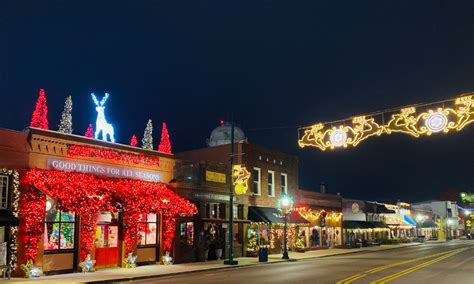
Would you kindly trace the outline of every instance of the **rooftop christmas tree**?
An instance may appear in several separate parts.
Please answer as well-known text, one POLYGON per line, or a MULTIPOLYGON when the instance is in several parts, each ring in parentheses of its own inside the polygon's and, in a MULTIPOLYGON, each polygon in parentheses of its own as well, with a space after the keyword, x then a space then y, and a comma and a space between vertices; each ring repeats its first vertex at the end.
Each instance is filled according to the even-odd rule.
POLYGON ((59 128, 59 132, 70 134, 73 132, 72 123, 72 97, 68 96, 65 102, 64 109, 62 113, 59 128))
POLYGON ((48 128, 48 124, 47 113, 48 113, 47 102, 44 89, 40 89, 39 94, 39 96, 36 103, 35 109, 33 113, 30 125, 30 127, 32 127, 44 129, 50 129, 48 128))
POLYGON ((144 136, 142 140, 142 148, 149 150, 153 150, 153 139, 152 135, 153 129, 152 121, 153 120, 149 119, 145 130, 144 132, 144 136))
POLYGON ((138 141, 136 136, 134 133, 131 138, 130 145, 136 147, 138 145, 138 141))
POLYGON ((94 131, 92 123, 91 125, 90 123, 84 135, 86 137, 90 138, 94 138, 94 131))
POLYGON ((170 139, 166 123, 163 123, 162 125, 162 129, 161 138, 159 146, 158 151, 162 153, 170 154, 172 153, 170 139))

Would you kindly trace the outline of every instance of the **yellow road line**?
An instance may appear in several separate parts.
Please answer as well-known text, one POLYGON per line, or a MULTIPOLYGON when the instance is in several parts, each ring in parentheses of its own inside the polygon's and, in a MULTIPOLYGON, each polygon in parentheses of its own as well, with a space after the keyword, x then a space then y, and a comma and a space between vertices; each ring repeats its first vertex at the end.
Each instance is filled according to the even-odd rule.
POLYGON ((456 251, 460 249, 456 249, 452 250, 430 255, 417 258, 390 264, 383 266, 378 267, 368 270, 364 273, 356 274, 336 282, 336 284, 348 284, 354 281, 364 277, 368 274, 376 273, 377 272, 390 268, 422 260, 435 257, 437 257, 435 256, 445 255, 456 251))
POLYGON ((356 274, 344 279, 337 282, 336 283, 336 284, 351 283, 351 281, 352 281, 356 278, 358 279, 362 277, 366 276, 366 274, 356 274))
POLYGON ((383 266, 377 267, 370 270, 366 271, 366 273, 374 273, 390 268, 414 262, 434 257, 443 255, 456 251, 457 249, 453 250, 452 250, 439 253, 431 255, 421 257, 404 261, 399 262, 390 264, 383 266))
POLYGON ((469 248, 465 248, 461 249, 458 249, 458 250, 439 257, 424 263, 415 266, 401 271, 387 276, 377 280, 370 283, 372 284, 383 284, 391 281, 410 273, 428 266, 438 262, 467 250, 469 248))

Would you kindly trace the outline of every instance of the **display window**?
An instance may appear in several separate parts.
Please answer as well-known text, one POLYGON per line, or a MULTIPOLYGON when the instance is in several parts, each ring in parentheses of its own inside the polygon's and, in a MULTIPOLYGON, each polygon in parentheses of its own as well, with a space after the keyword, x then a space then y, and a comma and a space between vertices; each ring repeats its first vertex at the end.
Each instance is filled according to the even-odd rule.
POLYGON ((48 199, 46 207, 45 223, 44 238, 44 250, 49 252, 65 250, 71 250, 75 248, 75 216, 74 212, 67 212, 57 209, 50 199, 49 201, 48 199))
POLYGON ((139 216, 138 227, 138 245, 140 246, 157 245, 158 241, 158 219, 157 214, 142 214, 139 216))
POLYGON ((189 246, 192 246, 194 242, 194 223, 192 222, 184 222, 180 224, 180 241, 185 244, 189 246))

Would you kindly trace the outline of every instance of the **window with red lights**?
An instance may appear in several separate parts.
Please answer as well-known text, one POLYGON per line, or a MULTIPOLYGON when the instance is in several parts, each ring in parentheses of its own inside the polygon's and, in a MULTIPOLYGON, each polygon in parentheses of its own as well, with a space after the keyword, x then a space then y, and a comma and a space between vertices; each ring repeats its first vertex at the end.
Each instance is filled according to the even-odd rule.
POLYGON ((141 214, 139 218, 138 225, 138 239, 137 246, 154 246, 158 245, 159 229, 159 218, 157 214, 141 214))

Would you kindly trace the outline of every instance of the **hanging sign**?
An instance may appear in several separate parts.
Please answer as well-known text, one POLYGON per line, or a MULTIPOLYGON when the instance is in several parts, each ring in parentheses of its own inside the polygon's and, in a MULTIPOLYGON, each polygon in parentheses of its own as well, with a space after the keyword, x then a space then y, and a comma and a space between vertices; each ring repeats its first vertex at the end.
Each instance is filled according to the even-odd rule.
POLYGON ((232 170, 232 174, 234 189, 236 194, 239 195, 244 194, 247 192, 248 188, 248 181, 250 178, 250 172, 242 165, 234 165, 232 170))
POLYGON ((157 182, 162 182, 162 177, 160 173, 139 170, 121 167, 98 164, 73 161, 56 159, 47 159, 47 168, 69 172, 79 172, 103 176, 118 178, 122 178, 137 179, 146 181, 157 182))
POLYGON ((217 172, 209 171, 205 171, 205 175, 206 181, 208 181, 220 183, 226 183, 226 174, 221 173, 217 172))

